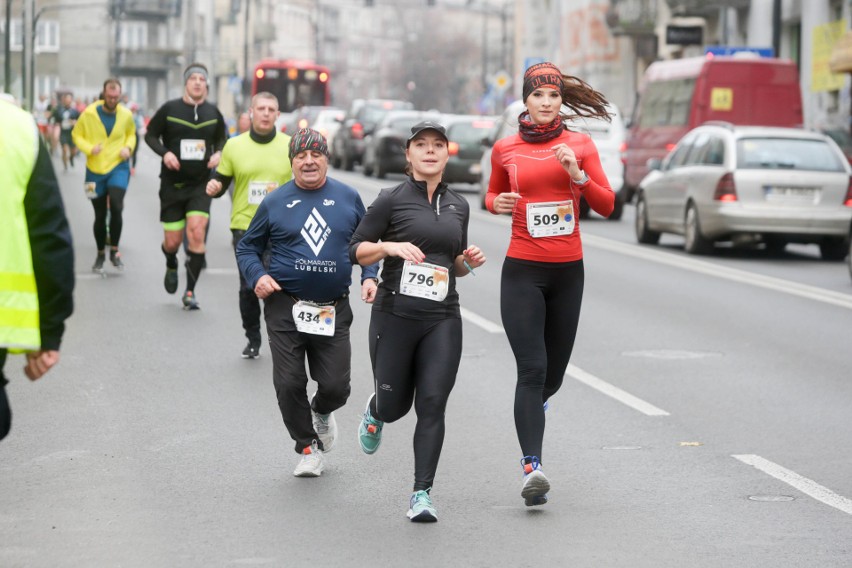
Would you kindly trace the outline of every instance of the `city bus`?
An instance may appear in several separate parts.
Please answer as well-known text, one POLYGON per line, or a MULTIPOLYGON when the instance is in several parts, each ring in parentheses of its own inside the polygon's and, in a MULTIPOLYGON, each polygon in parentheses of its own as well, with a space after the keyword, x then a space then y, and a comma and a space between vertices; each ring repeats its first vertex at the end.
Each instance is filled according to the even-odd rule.
POLYGON ((275 95, 279 101, 279 108, 282 113, 292 112, 302 106, 328 106, 330 102, 330 76, 328 68, 309 61, 288 59, 284 60, 272 59, 263 59, 255 67, 252 82, 252 97, 259 92, 268 91, 275 95))

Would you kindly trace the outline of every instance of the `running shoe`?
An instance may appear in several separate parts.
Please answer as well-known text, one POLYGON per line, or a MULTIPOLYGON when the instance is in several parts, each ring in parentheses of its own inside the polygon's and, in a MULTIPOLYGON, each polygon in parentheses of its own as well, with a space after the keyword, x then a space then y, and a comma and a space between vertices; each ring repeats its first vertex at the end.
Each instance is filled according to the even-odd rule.
POLYGON ((437 513, 432 503, 428 490, 421 490, 413 493, 410 499, 410 508, 406 516, 413 522, 437 522, 437 513))
POLYGON ((242 353, 242 358, 247 359, 254 359, 260 357, 259 350, 259 344, 254 344, 256 343, 250 341, 246 346, 242 353))
POLYGON ((526 506, 536 506, 546 504, 548 499, 547 494, 550 489, 550 484, 543 472, 538 457, 534 456, 525 456, 521 461, 524 473, 522 490, 521 495, 524 498, 526 506))
POLYGON ((545 401, 543 404, 543 409, 546 413, 549 407, 549 401, 545 401))
POLYGON ((178 272, 177 268, 167 268, 165 275, 164 282, 165 289, 169 294, 173 294, 177 291, 178 285, 178 272))
POLYGON ((371 395, 368 399, 366 408, 359 426, 358 435, 359 443, 363 451, 368 454, 372 454, 376 452, 380 445, 383 422, 375 419, 371 416, 370 409, 370 402, 374 395, 371 395))
POLYGON ((318 448, 315 440, 310 446, 306 446, 302 452, 301 460, 292 474, 297 477, 319 477, 323 470, 324 464, 323 455, 323 451, 318 448))
POLYGON ((200 307, 192 291, 186 291, 182 298, 183 306, 183 310, 199 310, 200 307))
POLYGON ((122 260, 120 252, 116 250, 110 250, 110 260, 114 267, 120 270, 124 270, 124 264, 122 260))
POLYGON ((95 272, 102 273, 104 270, 105 255, 101 253, 96 256, 96 259, 92 267, 92 271, 95 272))
MULTIPOLYGON (((312 407, 311 411, 313 427, 323 445, 323 452, 329 452, 333 448, 337 434, 337 424, 333 413, 323 414, 316 413, 312 407)), ((316 395, 316 392, 311 398, 311 405, 316 395)))

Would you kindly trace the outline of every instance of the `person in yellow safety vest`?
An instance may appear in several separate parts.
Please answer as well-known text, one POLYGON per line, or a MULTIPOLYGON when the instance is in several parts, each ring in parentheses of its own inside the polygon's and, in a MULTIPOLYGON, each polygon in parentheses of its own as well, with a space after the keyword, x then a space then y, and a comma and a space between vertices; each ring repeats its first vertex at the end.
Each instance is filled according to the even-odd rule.
POLYGON ((11 426, 11 413, 5 390, 7 382, 3 369, 8 353, 25 353, 27 361, 23 372, 32 380, 38 379, 59 361, 59 349, 65 321, 73 312, 74 260, 72 240, 58 184, 48 151, 40 140, 36 124, 30 115, 4 99, 0 99, 0 184, 0 317, 0 440, 7 435, 11 426))

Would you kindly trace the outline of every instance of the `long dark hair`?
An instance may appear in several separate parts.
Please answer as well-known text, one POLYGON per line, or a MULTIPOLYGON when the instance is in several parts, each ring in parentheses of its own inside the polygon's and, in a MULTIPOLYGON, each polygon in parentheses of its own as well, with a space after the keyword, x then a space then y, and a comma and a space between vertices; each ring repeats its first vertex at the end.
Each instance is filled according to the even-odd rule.
POLYGON ((562 104, 572 110, 573 114, 559 113, 563 120, 579 117, 594 117, 612 121, 607 108, 608 102, 604 95, 578 77, 562 74, 563 86, 561 93, 562 104))

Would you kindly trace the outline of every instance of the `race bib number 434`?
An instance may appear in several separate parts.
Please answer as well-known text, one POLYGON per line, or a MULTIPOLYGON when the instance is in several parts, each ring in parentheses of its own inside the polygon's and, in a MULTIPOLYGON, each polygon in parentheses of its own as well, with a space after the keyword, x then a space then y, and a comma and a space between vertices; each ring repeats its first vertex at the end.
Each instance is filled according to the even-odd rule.
POLYGON ((449 280, 448 269, 442 266, 428 263, 415 264, 410 261, 405 261, 400 282, 400 292, 405 295, 442 302, 447 296, 449 280))
POLYGON ((535 238, 568 235, 574 233, 575 223, 574 209, 572 201, 552 202, 527 203, 527 226, 529 234, 535 238))
POLYGON ((292 310, 293 318, 298 331, 304 333, 326 336, 333 336, 335 328, 335 310, 334 306, 319 306, 311 302, 303 301, 299 301, 294 304, 292 310))

